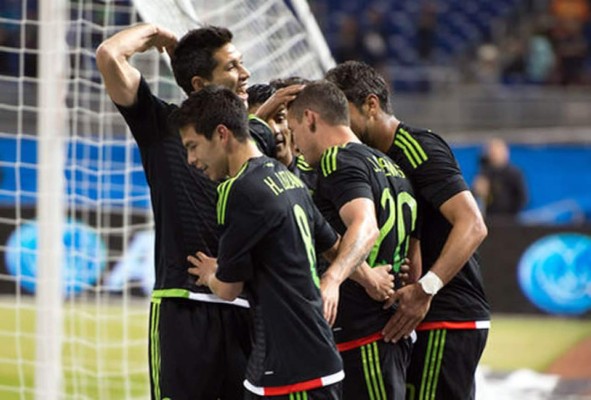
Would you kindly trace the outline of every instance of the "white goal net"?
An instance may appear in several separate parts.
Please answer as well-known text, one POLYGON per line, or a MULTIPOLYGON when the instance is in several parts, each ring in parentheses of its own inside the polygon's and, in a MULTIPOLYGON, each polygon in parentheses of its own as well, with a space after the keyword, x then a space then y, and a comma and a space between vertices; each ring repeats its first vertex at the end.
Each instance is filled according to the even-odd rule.
MULTIPOLYGON (((3 0, 0 4, 0 321, 0 399, 125 399, 149 397, 147 348, 148 326, 148 296, 153 280, 153 234, 149 195, 136 146, 105 92, 95 64, 95 50, 101 41, 126 26, 141 21, 155 22, 181 35, 203 23, 229 26, 252 74, 251 83, 294 75, 317 78, 333 61, 304 1, 269 0, 230 1, 136 0, 3 0)), ((172 77, 166 60, 153 50, 132 59, 158 95, 172 102, 183 98, 172 77)))

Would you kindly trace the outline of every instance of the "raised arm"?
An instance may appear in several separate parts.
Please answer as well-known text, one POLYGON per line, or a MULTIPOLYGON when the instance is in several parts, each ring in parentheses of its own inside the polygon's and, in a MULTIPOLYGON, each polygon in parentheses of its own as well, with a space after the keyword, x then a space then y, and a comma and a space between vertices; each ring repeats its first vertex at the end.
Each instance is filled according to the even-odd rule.
POLYGON ((103 78, 106 89, 113 102, 122 106, 130 106, 135 103, 141 76, 140 72, 128 62, 130 58, 134 54, 143 52, 153 47, 162 52, 166 50, 170 55, 177 43, 177 38, 172 32, 152 24, 137 24, 119 32, 107 39, 97 48, 96 55, 98 68, 103 78))

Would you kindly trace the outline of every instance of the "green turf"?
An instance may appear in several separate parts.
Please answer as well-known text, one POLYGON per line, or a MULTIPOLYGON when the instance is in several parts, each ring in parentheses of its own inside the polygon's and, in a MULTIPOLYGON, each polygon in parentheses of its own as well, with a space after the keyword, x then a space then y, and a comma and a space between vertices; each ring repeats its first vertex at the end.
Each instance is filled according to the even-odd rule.
MULTIPOLYGON (((94 303, 70 305, 65 310, 64 332, 67 338, 62 354, 66 399, 111 399, 148 398, 147 319, 147 304, 130 306, 125 315, 119 306, 94 303)), ((587 320, 496 315, 493 320, 488 343, 481 362, 495 370, 511 370, 527 368, 542 372, 558 357, 583 338, 591 336, 591 321, 587 320)), ((0 400, 34 400, 35 321, 34 304, 23 304, 17 309, 13 302, 3 298, 0 302, 0 376, 0 400)))
MULTIPOLYGON (((68 399, 108 399, 145 398, 149 397, 147 343, 147 305, 131 305, 124 314, 121 307, 95 303, 82 305, 76 304, 67 306, 65 310, 64 334, 66 338, 63 348, 62 355, 64 386, 68 399)), ((34 365, 36 344, 34 339, 35 331, 35 312, 32 304, 25 304, 18 309, 12 304, 2 300, 0 304, 0 343, 0 400, 13 400, 34 399, 34 365)))
POLYGON ((514 370, 522 368, 526 368, 541 372, 546 371, 550 364, 578 342, 587 337, 591 337, 591 320, 542 317, 506 316, 493 316, 492 326, 489 335, 487 346, 480 363, 488 366, 495 370, 514 370))

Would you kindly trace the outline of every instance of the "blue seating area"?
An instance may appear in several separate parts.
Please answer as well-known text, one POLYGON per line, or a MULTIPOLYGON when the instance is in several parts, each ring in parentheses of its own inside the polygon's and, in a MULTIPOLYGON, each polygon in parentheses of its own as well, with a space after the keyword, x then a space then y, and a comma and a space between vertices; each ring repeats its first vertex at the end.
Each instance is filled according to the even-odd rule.
POLYGON ((330 46, 334 48, 338 44, 340 24, 344 16, 351 16, 359 21, 360 35, 369 30, 379 31, 383 35, 388 47, 388 62, 395 65, 408 66, 426 63, 445 64, 464 52, 491 37, 491 30, 496 19, 506 17, 519 8, 524 0, 400 0, 367 2, 359 0, 314 0, 314 6, 328 14, 320 21, 330 46), (432 12, 434 20, 429 60, 421 59, 419 52, 419 26, 425 12, 432 12), (380 14, 381 26, 375 26, 375 21, 368 21, 367 14, 372 8, 380 14))

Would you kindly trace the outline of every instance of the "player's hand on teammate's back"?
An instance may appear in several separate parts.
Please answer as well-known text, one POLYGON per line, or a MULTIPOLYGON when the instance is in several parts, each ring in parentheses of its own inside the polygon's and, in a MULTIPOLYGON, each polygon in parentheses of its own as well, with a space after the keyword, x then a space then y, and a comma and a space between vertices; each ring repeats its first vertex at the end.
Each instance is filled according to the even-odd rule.
POLYGON ((339 300, 339 289, 340 285, 339 282, 330 275, 325 273, 322 277, 320 281, 320 289, 323 302, 323 308, 324 316, 331 327, 333 325, 336 319, 339 300))
POLYGON ((188 269, 189 274, 197 277, 196 285, 201 285, 208 286, 210 276, 214 275, 217 269, 217 259, 208 256, 204 253, 200 252, 196 252, 195 256, 188 255, 187 260, 194 266, 188 269))
POLYGON ((368 295, 373 299, 380 302, 388 299, 394 295, 394 276, 389 272, 393 269, 391 265, 387 264, 388 265, 382 265, 371 268, 371 285, 367 285, 364 287, 368 295))
POLYGON ((385 308, 391 305, 395 302, 399 304, 396 312, 387 323, 382 332, 385 342, 396 342, 403 338, 408 337, 416 327, 423 319, 429 309, 432 297, 424 292, 419 283, 412 283, 396 291, 392 297, 384 306, 385 308))

